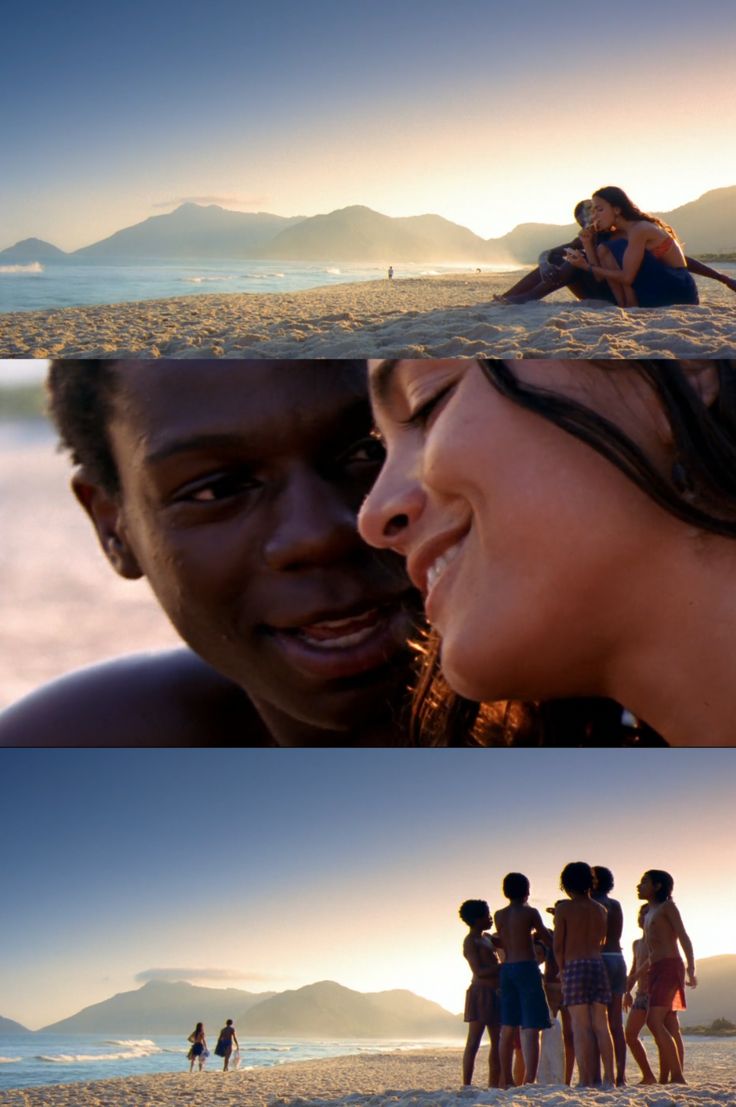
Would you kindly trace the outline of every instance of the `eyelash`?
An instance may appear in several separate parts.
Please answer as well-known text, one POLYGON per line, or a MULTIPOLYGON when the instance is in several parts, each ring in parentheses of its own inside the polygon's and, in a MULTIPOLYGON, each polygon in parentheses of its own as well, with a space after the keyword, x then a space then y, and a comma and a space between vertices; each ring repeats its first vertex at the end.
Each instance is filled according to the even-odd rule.
MULTIPOLYGON (((214 474, 180 490, 173 499, 175 503, 191 505, 214 505, 243 494, 252 493, 263 484, 247 470, 214 474), (212 491, 213 495, 204 499, 194 498, 208 491, 212 491)), ((354 465, 365 467, 382 464, 385 451, 382 442, 371 434, 356 442, 333 462, 336 468, 345 470, 354 465), (355 457, 361 450, 369 454, 374 450, 382 456, 367 456, 363 459, 355 457)))
POLYGON ((443 387, 436 393, 423 403, 406 419, 401 421, 404 426, 423 428, 427 426, 432 415, 438 406, 448 395, 455 388, 455 381, 443 387))
POLYGON ((259 483, 247 472, 228 473, 216 474, 180 491, 175 498, 175 502, 190 504, 214 504, 225 500, 246 491, 252 491, 259 483), (210 490, 214 492, 213 498, 201 499, 195 499, 196 496, 210 490))

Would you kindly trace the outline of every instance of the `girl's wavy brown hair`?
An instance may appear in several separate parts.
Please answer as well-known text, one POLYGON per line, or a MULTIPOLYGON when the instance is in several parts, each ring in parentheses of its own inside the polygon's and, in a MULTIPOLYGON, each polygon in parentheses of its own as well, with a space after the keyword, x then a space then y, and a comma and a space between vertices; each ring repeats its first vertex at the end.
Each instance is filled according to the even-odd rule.
MULTIPOLYGON (((644 359, 633 361, 593 361, 602 372, 637 372, 657 397, 672 434, 673 473, 664 475, 645 451, 612 421, 583 404, 551 390, 523 383, 507 362, 482 359, 478 362, 490 385, 510 401, 549 420, 605 457, 657 504, 695 529, 736 540, 736 359, 709 361, 718 376, 718 397, 708 406, 692 386, 684 362, 644 359)), ((440 665, 440 638, 430 630, 417 645, 420 661, 411 714, 410 735, 414 745, 615 745, 619 744, 660 745, 667 744, 644 724, 636 735, 621 726, 621 706, 604 699, 555 700, 546 703, 510 701, 483 705, 453 693, 442 676, 440 665)))

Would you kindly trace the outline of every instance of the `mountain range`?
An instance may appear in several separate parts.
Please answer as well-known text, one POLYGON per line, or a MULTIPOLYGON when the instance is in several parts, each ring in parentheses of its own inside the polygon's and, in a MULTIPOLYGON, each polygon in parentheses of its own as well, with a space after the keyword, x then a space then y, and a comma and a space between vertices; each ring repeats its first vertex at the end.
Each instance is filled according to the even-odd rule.
MULTIPOLYGON (((397 218, 389 217, 359 204, 311 217, 235 212, 213 204, 205 206, 187 202, 168 213, 154 216, 68 254, 51 244, 35 238, 24 239, 0 252, 0 263, 49 263, 76 260, 111 263, 119 261, 218 259, 261 259, 279 261, 374 262, 381 264, 422 263, 509 264, 534 262, 542 250, 574 238, 577 228, 574 222, 563 226, 540 223, 522 223, 500 238, 483 239, 466 228, 434 214, 397 218)), ((736 251, 736 185, 709 191, 696 200, 658 215, 675 228, 690 255, 736 251)))
MULTIPOLYGON (((404 989, 363 994, 327 980, 289 991, 255 993, 233 988, 224 989, 206 988, 183 982, 150 981, 138 989, 114 995, 67 1018, 43 1027, 41 1033, 103 1033, 130 1037, 179 1033, 201 1020, 212 1032, 232 1017, 241 1035, 298 1037, 422 1039, 463 1037, 464 1031, 460 1015, 453 1015, 437 1004, 404 989)), ((710 1025, 718 1017, 736 1022, 736 954, 705 958, 697 963, 698 988, 687 990, 688 1010, 680 1015, 684 1026, 710 1025)), ((27 1033, 26 1028, 10 1019, 0 1018, 0 1034, 27 1033)))
POLYGON ((134 1036, 179 1033, 201 1020, 211 1031, 220 1027, 227 1018, 232 1018, 239 1032, 257 1036, 402 1038, 415 1039, 462 1036, 463 1031, 460 1017, 451 1014, 437 1004, 404 990, 369 993, 360 993, 330 981, 319 982, 291 991, 254 993, 233 988, 223 989, 207 988, 183 982, 150 981, 138 989, 117 994, 102 1002, 86 1007, 69 1017, 43 1027, 41 1033, 86 1033, 134 1036))
POLYGON ((0 1017, 0 1035, 12 1035, 29 1033, 28 1029, 19 1023, 11 1019, 0 1017))

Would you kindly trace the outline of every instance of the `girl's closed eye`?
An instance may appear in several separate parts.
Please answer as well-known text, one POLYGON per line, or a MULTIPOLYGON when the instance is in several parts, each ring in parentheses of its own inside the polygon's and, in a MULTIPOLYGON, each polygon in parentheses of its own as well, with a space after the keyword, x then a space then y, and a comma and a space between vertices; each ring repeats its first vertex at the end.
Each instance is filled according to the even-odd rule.
POLYGON ((424 401, 405 419, 400 421, 401 425, 424 429, 428 427, 433 417, 438 414, 446 400, 450 398, 455 389, 457 382, 453 380, 440 389, 429 398, 424 401))

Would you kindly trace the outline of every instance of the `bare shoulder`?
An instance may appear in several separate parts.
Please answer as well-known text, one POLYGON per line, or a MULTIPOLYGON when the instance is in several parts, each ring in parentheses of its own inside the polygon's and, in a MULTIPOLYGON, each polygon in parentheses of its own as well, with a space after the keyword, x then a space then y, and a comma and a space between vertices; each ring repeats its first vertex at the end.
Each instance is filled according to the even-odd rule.
POLYGON ((41 687, 0 714, 0 746, 148 746, 269 745, 271 738, 246 694, 186 648, 127 656, 74 671, 41 687))
POLYGON ((656 229, 656 225, 645 220, 641 220, 629 227, 627 236, 629 241, 648 238, 651 234, 653 229, 656 229))

